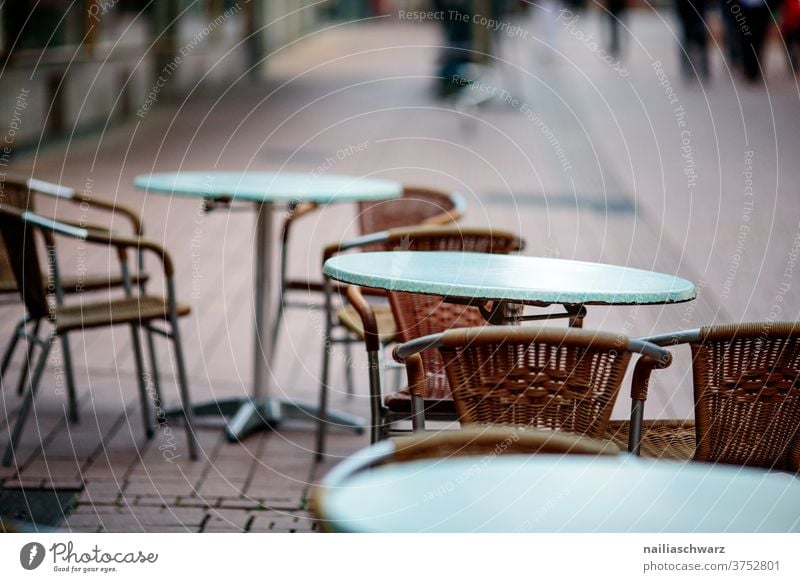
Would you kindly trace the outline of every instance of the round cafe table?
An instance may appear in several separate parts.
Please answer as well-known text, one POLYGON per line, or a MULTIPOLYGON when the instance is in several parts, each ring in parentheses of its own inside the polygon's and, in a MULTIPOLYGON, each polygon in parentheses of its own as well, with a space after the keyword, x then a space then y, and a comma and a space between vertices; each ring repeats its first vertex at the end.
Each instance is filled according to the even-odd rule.
POLYGON ((699 463, 648 461, 629 455, 610 457, 539 455, 509 455, 494 457, 487 462, 484 457, 460 457, 389 464, 349 475, 325 487, 318 495, 318 507, 326 529, 341 532, 498 532, 641 533, 800 532, 800 480, 793 476, 749 468, 699 463))
POLYGON ((322 269, 325 275, 345 283, 388 290, 439 295, 450 301, 477 305, 491 323, 506 323, 503 307, 509 304, 544 306, 557 304, 565 306, 567 313, 517 317, 513 319, 537 319, 569 316, 579 322, 583 315, 585 305, 618 305, 675 303, 694 299, 696 295, 695 285, 685 279, 652 271, 620 266, 564 259, 514 255, 499 255, 483 253, 395 251, 338 255, 328 260, 322 269), (484 306, 490 302, 494 303, 491 309, 484 306))
MULTIPOLYGON (((272 244, 272 212, 280 202, 294 208, 297 203, 310 202, 324 205, 333 203, 386 200, 400 197, 403 186, 393 181, 338 175, 320 175, 289 173, 244 172, 200 172, 158 173, 136 176, 134 186, 147 192, 203 199, 207 203, 239 201, 253 203, 256 211, 255 253, 254 308, 255 318, 253 388, 251 397, 230 402, 217 402, 197 407, 197 414, 217 414, 235 409, 236 413, 226 426, 226 434, 230 440, 239 440, 255 429, 274 425, 287 416, 309 420, 316 420, 317 410, 309 405, 277 399, 270 396, 268 361, 272 350, 268 318, 271 297, 270 280, 274 255, 272 244)), ((353 416, 336 413, 330 416, 339 424, 361 428, 364 421, 353 416)))

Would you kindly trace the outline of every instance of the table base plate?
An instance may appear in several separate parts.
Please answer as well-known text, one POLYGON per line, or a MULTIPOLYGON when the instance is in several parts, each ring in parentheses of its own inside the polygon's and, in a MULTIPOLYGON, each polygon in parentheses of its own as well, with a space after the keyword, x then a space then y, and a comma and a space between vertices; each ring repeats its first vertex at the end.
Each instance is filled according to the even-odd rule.
MULTIPOLYGON (((275 429, 283 420, 292 420, 316 423, 320 415, 319 408, 311 404, 279 399, 267 399, 259 403, 249 398, 233 398, 196 405, 191 408, 196 417, 220 416, 232 418, 226 423, 225 432, 228 442, 238 442, 258 430, 275 429)), ((352 429, 358 434, 364 434, 366 422, 363 418, 343 412, 329 411, 327 415, 327 422, 339 426, 352 429)), ((182 416, 182 410, 169 410, 167 414, 170 417, 182 416)))

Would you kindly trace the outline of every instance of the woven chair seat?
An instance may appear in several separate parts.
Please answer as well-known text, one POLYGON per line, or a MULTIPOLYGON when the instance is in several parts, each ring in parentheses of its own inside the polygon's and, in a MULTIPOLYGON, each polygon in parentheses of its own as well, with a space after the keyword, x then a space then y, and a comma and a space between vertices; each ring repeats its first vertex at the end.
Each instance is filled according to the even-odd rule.
MULTIPOLYGON (((385 344, 393 341, 397 331, 395 320, 390 307, 388 306, 374 306, 373 309, 375 316, 378 329, 378 333, 381 343, 385 344)), ((343 326, 354 334, 360 339, 364 340, 364 332, 362 323, 357 311, 352 306, 347 306, 339 309, 336 314, 339 321, 343 326)))
MULTIPOLYGON (((426 416, 447 416, 456 419, 457 413, 448 382, 445 376, 439 374, 426 376, 424 403, 426 416)), ((408 388, 398 392, 387 394, 384 399, 384 403, 389 410, 397 414, 411 414, 411 398, 408 388)))
MULTIPOLYGON (((65 293, 74 293, 84 291, 94 291, 109 288, 118 288, 123 287, 124 283, 122 276, 102 275, 87 277, 62 277, 62 286, 65 293)), ((0 278, 0 294, 4 294, 19 293, 14 279, 0 278)), ((149 274, 131 275, 131 283, 134 287, 149 280, 149 274)))
MULTIPOLYGON (((58 332, 135 322, 165 319, 169 317, 167 300, 161 297, 153 296, 140 296, 103 302, 86 302, 82 304, 57 307, 55 314, 55 324, 58 332)), ((177 304, 177 315, 181 317, 190 314, 190 306, 177 304)))
MULTIPOLYGON (((641 456, 649 458, 687 461, 693 458, 695 451, 695 424, 693 420, 651 420, 643 422, 641 449, 641 456)), ((630 425, 628 421, 611 421, 608 426, 606 437, 614 442, 623 450, 627 450, 630 425)))

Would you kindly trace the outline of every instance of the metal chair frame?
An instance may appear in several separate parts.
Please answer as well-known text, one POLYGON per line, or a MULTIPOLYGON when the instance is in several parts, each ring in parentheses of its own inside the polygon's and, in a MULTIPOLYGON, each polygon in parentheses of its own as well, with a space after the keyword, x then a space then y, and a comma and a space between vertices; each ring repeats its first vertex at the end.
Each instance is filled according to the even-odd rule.
MULTIPOLYGON (((8 179, 3 183, 6 190, 14 189, 20 192, 27 191, 27 199, 19 202, 25 202, 25 210, 34 211, 34 197, 43 196, 87 208, 99 210, 122 216, 130 225, 133 236, 144 237, 144 229, 140 218, 137 213, 126 207, 85 193, 79 193, 75 189, 37 179, 8 179)), ((28 334, 23 333, 30 319, 26 313, 17 324, 4 352, 0 366, 0 383, 5 375, 20 339, 24 339, 28 345, 26 361, 30 361, 34 346, 28 340, 28 334)), ((65 334, 61 339, 67 385, 70 420, 78 423, 79 419, 70 344, 65 334)), ((136 271, 131 278, 131 282, 139 287, 141 293, 145 293, 148 278, 144 269, 144 255, 139 251, 136 271)), ((109 279, 107 287, 93 286, 65 286, 61 293, 70 294, 101 290, 105 288, 124 287, 124 281, 109 279)), ((157 369, 155 344, 152 335, 149 331, 146 335, 151 364, 154 370, 157 369)), ((70 221, 60 220, 61 224, 93 230, 111 232, 107 227, 92 224, 78 224, 70 221)), ((29 366, 25 366, 18 380, 17 391, 18 395, 23 395, 29 366)), ((19 291, 15 286, 0 290, 0 294, 11 294, 18 295, 19 291)), ((153 380, 155 388, 159 391, 159 378, 154 375, 153 380)), ((4 305, 13 303, 4 301, 4 305)))
MULTIPOLYGON (((33 234, 37 231, 41 233, 48 248, 48 275, 54 286, 56 309, 43 305, 47 290, 25 288, 26 280, 20 281, 21 273, 15 272, 19 288, 29 312, 24 323, 15 330, 18 337, 25 337, 31 346, 25 368, 30 368, 33 357, 33 347, 38 346, 41 352, 32 373, 28 370, 28 387, 3 458, 3 466, 9 466, 16 457, 15 446, 20 437, 31 408, 53 342, 59 337, 65 342, 68 330, 60 331, 57 325, 57 310, 64 302, 64 292, 58 266, 55 241, 56 235, 79 240, 88 243, 116 247, 127 297, 134 297, 128 260, 128 249, 135 249, 141 253, 147 251, 156 255, 161 261, 166 281, 167 299, 166 330, 152 325, 153 318, 130 322, 144 427, 148 439, 154 435, 153 420, 149 408, 139 328, 144 327, 148 334, 158 334, 172 340, 175 353, 183 415, 186 423, 189 452, 192 459, 197 459, 197 446, 193 423, 187 376, 178 323, 178 307, 175 295, 173 262, 165 249, 155 243, 138 237, 122 237, 106 231, 97 231, 58 222, 12 206, 2 206, 0 210, 0 219, 5 225, 13 224, 22 229, 23 235, 30 228, 30 235, 26 241, 34 248, 26 249, 32 259, 21 259, 20 269, 27 265, 40 269, 33 234), (43 319, 48 319, 52 328, 44 337, 38 334, 43 319), (29 332, 26 328, 32 324, 33 330, 29 332)), ((158 377, 157 362, 153 357, 153 378, 158 377)), ((35 284, 40 277, 28 277, 28 285, 35 284)), ((161 400, 160 390, 154 382, 155 395, 161 400)), ((9 233, 3 232, 7 245, 9 233)), ((75 391, 73 385, 70 392, 73 399, 75 391)))
MULTIPOLYGON (((464 245, 464 240, 473 239, 485 242, 504 240, 509 244, 497 252, 519 252, 524 246, 523 241, 511 232, 484 228, 464 227, 428 226, 430 227, 402 228, 376 233, 326 247, 322 264, 334 255, 355 249, 374 248, 389 250, 401 245, 409 250, 429 250, 437 244, 452 243, 464 245), (425 245, 422 249, 415 248, 415 242, 425 245)), ((389 298, 391 307, 397 319, 396 307, 391 292, 348 285, 346 292, 348 300, 360 317, 364 331, 364 341, 367 353, 371 419, 370 436, 372 444, 391 435, 390 427, 395 423, 412 419, 410 415, 394 413, 384 405, 382 372, 386 367, 382 357, 385 346, 381 339, 373 307, 364 295, 377 295, 389 298)), ((318 458, 322 455, 327 424, 326 419, 329 370, 329 354, 323 356, 323 363, 320 387, 320 415, 317 438, 318 458)), ((332 315, 326 320, 325 341, 332 343, 349 340, 333 336, 334 324, 332 310, 334 288, 329 278, 325 277, 325 296, 326 312, 332 315)), ((452 421, 456 417, 443 413, 429 412, 429 420, 452 421)))
MULTIPOLYGON (((554 328, 507 326, 456 329, 423 337, 395 346, 393 350, 393 358, 406 364, 409 384, 412 392, 413 427, 415 431, 424 431, 426 419, 423 397, 420 389, 424 386, 425 372, 420 354, 428 350, 469 346, 474 342, 485 342, 499 345, 506 342, 521 343, 540 343, 558 346, 563 344, 591 348, 600 343, 604 349, 617 352, 624 351, 640 355, 634 370, 632 394, 645 391, 653 368, 667 368, 672 362, 671 352, 646 340, 575 328, 554 328)), ((632 404, 632 417, 637 413, 638 407, 635 400, 632 404)), ((634 446, 632 430, 630 448, 634 446)))

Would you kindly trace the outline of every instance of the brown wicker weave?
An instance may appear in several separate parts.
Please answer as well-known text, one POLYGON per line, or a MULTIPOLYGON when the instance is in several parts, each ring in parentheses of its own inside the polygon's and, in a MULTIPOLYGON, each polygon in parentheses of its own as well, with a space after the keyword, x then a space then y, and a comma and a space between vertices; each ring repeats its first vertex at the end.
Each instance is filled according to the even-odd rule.
POLYGON ((467 456, 494 456, 504 454, 558 454, 617 455, 621 449, 615 444, 607 440, 599 440, 557 431, 503 427, 485 427, 467 427, 460 430, 447 430, 432 434, 426 433, 394 438, 394 452, 389 462, 406 462, 423 459, 434 459, 467 456))
POLYGON ((446 331, 442 337, 441 352, 461 424, 507 424, 559 430, 596 438, 605 436, 610 415, 630 359, 630 353, 617 335, 573 329, 537 328, 500 326, 446 331))
POLYGON ((441 225, 453 223, 459 220, 463 212, 463 204, 458 196, 445 191, 420 187, 405 187, 401 198, 397 199, 371 202, 360 202, 358 206, 358 219, 361 235, 398 228, 425 225, 441 225))
MULTIPOLYGON (((658 341, 664 345, 689 344, 692 352, 695 411, 695 421, 654 421, 643 427, 642 454, 716 462, 796 471, 800 469, 800 375, 800 324, 792 322, 765 322, 702 327, 699 331, 660 335, 658 341)), ((647 395, 645 390, 635 398, 644 401, 647 395)), ((628 428, 623 425, 619 431, 624 432, 628 428)))
MULTIPOLYGON (((394 228, 449 224, 459 220, 464 211, 464 204, 461 194, 428 188, 406 187, 400 198, 387 202, 361 203, 358 208, 359 216, 359 235, 365 235, 394 228)), ((316 211, 320 206, 313 204, 299 204, 288 214, 282 227, 281 246, 281 284, 272 333, 274 346, 281 326, 285 309, 297 306, 308 309, 308 299, 301 303, 291 303, 286 296, 291 292, 316 293, 324 293, 325 284, 321 281, 289 278, 287 260, 292 229, 297 220, 316 211)), ((329 283, 334 294, 344 295, 345 291, 344 287, 329 283)), ((361 250, 375 250, 369 245, 365 245, 361 250)), ((331 255, 326 249, 326 258, 331 255)))
MULTIPOLYGON (((695 425, 693 420, 651 420, 643 422, 642 438, 640 455, 647 458, 666 460, 688 460, 693 456, 695 449, 695 425)), ((630 421, 610 421, 605 436, 624 449, 628 447, 630 436, 630 421)))
MULTIPOLYGON (((381 250, 392 250, 398 248, 420 251, 435 251, 440 250, 503 253, 516 252, 524 246, 522 240, 513 233, 485 228, 429 226, 411 229, 407 228, 391 230, 381 241, 372 244, 381 250)), ((442 303, 442 297, 393 292, 388 294, 397 329, 397 338, 404 341, 456 327, 483 325, 485 321, 476 307, 442 303)), ((370 389, 372 404, 372 443, 389 435, 391 424, 411 418, 412 413, 411 397, 408 388, 384 396, 378 373, 370 373, 370 389)), ((424 381, 425 414, 427 419, 452 421, 457 418, 441 358, 434 350, 423 355, 427 370, 424 381)), ((376 310, 363 296, 359 287, 349 287, 348 299, 361 319, 368 356, 376 367, 382 344, 376 310)), ((333 254, 339 249, 333 247, 328 253, 333 254)), ((322 447, 322 436, 317 446, 322 447)), ((323 374, 323 392, 326 379, 323 374)))

